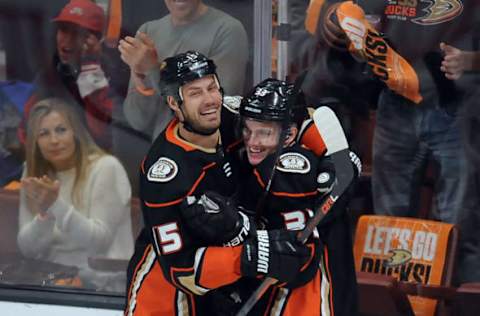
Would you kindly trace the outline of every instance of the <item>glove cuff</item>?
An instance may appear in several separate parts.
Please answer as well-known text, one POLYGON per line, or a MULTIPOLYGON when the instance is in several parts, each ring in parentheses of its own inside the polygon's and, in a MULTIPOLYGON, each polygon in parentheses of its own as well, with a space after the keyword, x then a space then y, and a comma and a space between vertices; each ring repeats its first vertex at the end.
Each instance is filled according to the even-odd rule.
POLYGON ((267 274, 269 270, 269 260, 270 246, 270 242, 269 238, 268 231, 264 230, 258 230, 257 233, 257 273, 267 274))
POLYGON ((250 232, 255 230, 255 226, 253 222, 254 221, 250 221, 250 218, 242 212, 238 211, 240 218, 237 222, 235 228, 232 230, 236 233, 235 234, 232 238, 229 238, 229 241, 224 243, 223 246, 228 247, 232 247, 237 246, 241 244, 245 241, 248 236, 250 232))
POLYGON ((243 245, 241 260, 241 272, 243 276, 251 277, 255 277, 259 275, 259 274, 263 275, 268 273, 269 265, 269 238, 268 231, 264 230, 257 230, 255 236, 256 237, 249 238, 243 245))
POLYGON ((267 274, 268 270, 270 250, 270 240, 268 235, 268 231, 264 230, 257 230, 254 234, 243 243, 243 247, 241 261, 241 271, 243 276, 252 277, 256 277, 260 274, 261 275, 267 274))

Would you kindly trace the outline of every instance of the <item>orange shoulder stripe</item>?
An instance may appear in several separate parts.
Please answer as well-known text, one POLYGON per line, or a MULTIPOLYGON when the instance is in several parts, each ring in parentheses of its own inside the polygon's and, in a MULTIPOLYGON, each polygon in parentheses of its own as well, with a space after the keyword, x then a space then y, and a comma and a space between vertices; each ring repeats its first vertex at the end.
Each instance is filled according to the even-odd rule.
POLYGON ((177 118, 176 118, 171 121, 167 127, 166 132, 166 140, 182 148, 186 151, 192 151, 196 149, 185 142, 182 142, 175 134, 175 128, 178 124, 179 122, 177 118))
POLYGON ((324 155, 327 150, 326 146, 323 140, 323 139, 314 123, 313 123, 308 126, 301 139, 301 143, 306 146, 314 152, 319 157, 324 155))

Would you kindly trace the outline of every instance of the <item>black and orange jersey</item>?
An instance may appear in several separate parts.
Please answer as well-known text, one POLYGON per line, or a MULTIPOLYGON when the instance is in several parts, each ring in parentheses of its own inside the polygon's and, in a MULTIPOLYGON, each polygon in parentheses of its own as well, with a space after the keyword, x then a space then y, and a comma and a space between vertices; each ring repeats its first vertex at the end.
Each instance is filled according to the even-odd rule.
MULTIPOLYGON (((266 206, 259 210, 256 210, 258 198, 262 195, 269 180, 275 157, 271 155, 255 167, 249 169, 250 176, 243 181, 240 200, 244 208, 257 212, 256 216, 267 222, 267 229, 280 229, 284 228, 292 230, 302 229, 308 218, 312 216, 315 206, 320 203, 319 199, 322 195, 318 188, 328 184, 330 188, 335 180, 335 167, 328 156, 320 156, 304 145, 295 144, 282 150, 280 154, 268 197, 266 206), (299 209, 303 214, 298 213, 299 209)), ((333 208, 330 212, 326 214, 318 226, 319 228, 328 227, 329 223, 345 212, 340 208, 333 208)), ((318 138, 317 143, 322 140, 318 138)))
MULTIPOLYGON (((269 195, 266 206, 263 210, 257 210, 262 214, 256 214, 257 216, 261 215, 268 223, 267 227, 273 229, 279 229, 283 228, 292 229, 299 229, 302 223, 294 223, 290 218, 295 216, 287 214, 299 210, 303 212, 306 210, 312 210, 318 193, 317 189, 318 163, 319 158, 311 151, 305 147, 296 144, 283 149, 279 156, 269 195)), ((258 198, 262 195, 269 180, 272 171, 275 155, 269 155, 258 165, 251 168, 250 175, 243 180, 240 200, 243 206, 249 210, 256 210, 258 198)), ((308 213, 305 219, 308 220, 308 213)))
MULTIPOLYGON (((356 291, 352 291, 356 286, 350 228, 344 204, 333 208, 318 226, 309 242, 316 247, 314 259, 296 282, 286 286, 272 288, 255 308, 253 314, 284 315, 355 315, 356 307, 356 291)), ((312 215, 323 193, 317 189, 325 184, 334 184, 334 167, 327 157, 321 157, 303 145, 296 144, 283 149, 279 156, 270 190, 262 209, 255 211, 261 214, 261 221, 266 225, 266 229, 280 229, 299 230, 304 228, 306 223, 312 215)), ((242 184, 240 201, 246 209, 255 210, 259 198, 263 193, 271 173, 271 169, 276 155, 271 155, 258 165, 250 168, 250 173, 242 184)), ((319 150, 323 146, 317 146, 319 150)))
POLYGON ((207 294, 210 290, 235 281, 240 277, 240 259, 241 247, 226 248, 218 247, 208 247, 190 234, 182 219, 179 208, 182 201, 186 196, 199 196, 208 190, 213 190, 225 196, 231 196, 235 193, 237 184, 237 163, 234 156, 221 144, 215 149, 207 149, 196 146, 181 139, 178 133, 179 122, 174 119, 164 132, 156 139, 147 155, 141 164, 140 179, 140 195, 145 227, 136 242, 135 253, 130 262, 128 270, 128 300, 125 315, 209 315, 208 304, 201 302, 209 298, 207 294))

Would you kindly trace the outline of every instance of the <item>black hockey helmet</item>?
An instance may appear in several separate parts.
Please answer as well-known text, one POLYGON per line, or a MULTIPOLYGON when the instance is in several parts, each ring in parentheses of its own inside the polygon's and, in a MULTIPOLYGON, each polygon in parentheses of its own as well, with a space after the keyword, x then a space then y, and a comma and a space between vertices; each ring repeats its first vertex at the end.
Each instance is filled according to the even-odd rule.
POLYGON ((271 78, 268 78, 263 81, 253 88, 253 90, 242 99, 239 112, 242 117, 251 118, 262 121, 275 121, 283 123, 296 123, 300 126, 302 122, 307 116, 307 112, 305 104, 305 100, 302 92, 295 89, 293 85, 283 81, 271 78))
POLYGON ((182 99, 180 88, 185 84, 208 75, 214 75, 218 84, 218 77, 216 73, 216 66, 213 61, 197 51, 188 51, 165 59, 160 66, 160 91, 163 96, 173 96, 177 101, 181 103, 182 99))

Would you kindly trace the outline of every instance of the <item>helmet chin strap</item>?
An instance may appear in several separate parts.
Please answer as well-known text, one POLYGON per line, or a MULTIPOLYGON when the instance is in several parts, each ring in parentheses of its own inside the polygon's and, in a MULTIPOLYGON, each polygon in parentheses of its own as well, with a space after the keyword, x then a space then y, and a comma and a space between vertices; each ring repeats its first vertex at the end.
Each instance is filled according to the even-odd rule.
MULTIPOLYGON (((188 121, 188 120, 183 119, 185 120, 182 123, 185 129, 190 132, 204 136, 208 136, 213 135, 216 131, 217 133, 218 128, 210 130, 211 131, 201 131, 193 127, 188 121)), ((185 116, 182 110, 181 110, 184 117, 186 117, 185 116)))

